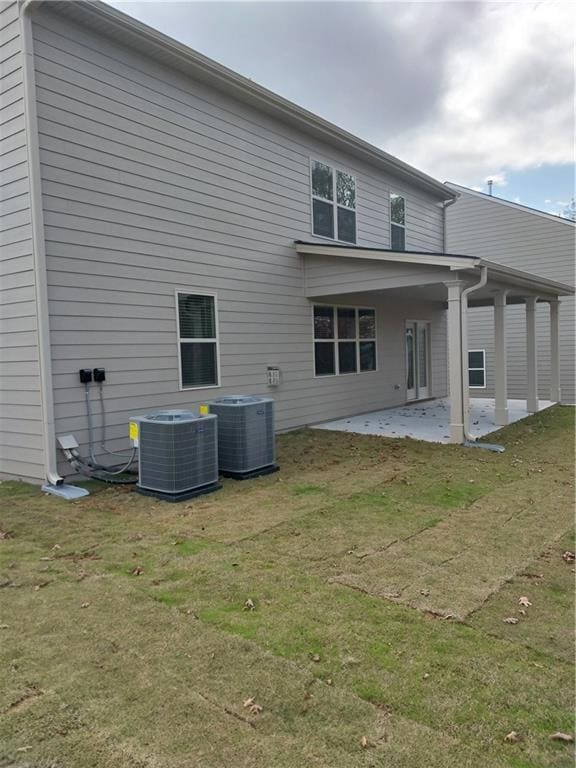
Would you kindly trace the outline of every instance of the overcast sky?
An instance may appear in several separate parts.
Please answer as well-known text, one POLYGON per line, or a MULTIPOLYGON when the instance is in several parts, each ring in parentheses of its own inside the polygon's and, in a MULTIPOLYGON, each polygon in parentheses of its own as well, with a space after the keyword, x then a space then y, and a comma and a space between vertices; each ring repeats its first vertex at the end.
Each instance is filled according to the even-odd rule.
POLYGON ((125 1, 112 0, 111 4, 278 93, 341 126, 436 177, 484 190, 487 177, 496 180, 495 194, 552 212, 559 212, 574 194, 574 31, 576 4, 572 2, 378 2, 219 2, 125 1))

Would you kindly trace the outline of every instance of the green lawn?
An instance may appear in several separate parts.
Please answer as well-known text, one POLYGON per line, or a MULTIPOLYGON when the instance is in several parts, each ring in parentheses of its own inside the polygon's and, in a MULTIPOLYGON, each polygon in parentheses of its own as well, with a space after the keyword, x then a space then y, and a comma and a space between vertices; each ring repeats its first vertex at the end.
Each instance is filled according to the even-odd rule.
POLYGON ((304 429, 279 438, 281 473, 248 482, 227 481, 218 493, 178 505, 162 503, 124 489, 98 487, 91 496, 73 503, 42 495, 37 488, 18 483, 0 483, 0 756, 0 765, 28 768, 343 768, 386 766, 392 768, 557 768, 573 766, 572 745, 549 738, 557 731, 573 734, 573 564, 561 556, 573 548, 573 409, 556 407, 503 430, 496 439, 508 448, 504 454, 422 443, 304 429), (514 730, 519 738, 511 744, 504 738, 514 730))

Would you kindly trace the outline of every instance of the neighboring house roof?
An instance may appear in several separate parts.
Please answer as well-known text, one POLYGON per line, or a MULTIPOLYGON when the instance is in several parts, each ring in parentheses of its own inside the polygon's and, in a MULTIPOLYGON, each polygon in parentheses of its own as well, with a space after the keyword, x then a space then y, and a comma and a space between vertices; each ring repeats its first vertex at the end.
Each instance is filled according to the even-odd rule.
POLYGON ((495 203, 516 209, 520 211, 528 213, 545 218, 545 219, 575 227, 576 223, 572 220, 532 208, 528 206, 481 192, 450 182, 445 182, 447 187, 459 194, 464 193, 481 199, 486 201, 495 203))
MULTIPOLYGON (((270 114, 379 168, 407 180, 437 197, 439 201, 455 199, 457 195, 444 184, 395 157, 322 118, 244 77, 213 60, 98 0, 75 0, 67 2, 52 2, 47 4, 51 10, 67 16, 80 23, 89 25, 91 29, 113 38, 184 72, 192 77, 253 105, 270 114)), ((25 0, 25 5, 32 7, 42 5, 42 0, 25 0)))

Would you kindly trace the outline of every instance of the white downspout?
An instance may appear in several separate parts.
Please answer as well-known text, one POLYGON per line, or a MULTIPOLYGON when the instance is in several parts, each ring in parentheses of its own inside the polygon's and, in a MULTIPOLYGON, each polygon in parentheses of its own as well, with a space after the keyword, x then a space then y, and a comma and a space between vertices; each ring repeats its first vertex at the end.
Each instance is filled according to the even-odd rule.
POLYGON ((467 342, 468 336, 468 319, 467 315, 468 305, 468 296, 486 285, 488 277, 488 268, 485 266, 480 266, 480 272, 481 272, 479 281, 463 290, 461 295, 460 320, 462 359, 461 373, 462 373, 461 383, 462 389, 462 422, 464 426, 464 440, 470 442, 477 440, 469 434, 469 391, 467 379, 469 366, 468 363, 468 346, 467 342))
POLYGON ((21 42, 25 113, 25 123, 31 218, 37 325, 40 377, 40 389, 43 430, 45 473, 47 482, 51 485, 61 485, 64 479, 58 474, 55 432, 50 339, 46 260, 42 198, 36 101, 32 22, 29 14, 34 0, 19 0, 19 25, 21 42))
POLYGON ((458 198, 460 197, 460 193, 457 193, 457 197, 453 199, 449 200, 443 202, 442 208, 443 212, 443 252, 447 253, 448 244, 447 243, 447 218, 446 214, 447 208, 457 202, 458 198))

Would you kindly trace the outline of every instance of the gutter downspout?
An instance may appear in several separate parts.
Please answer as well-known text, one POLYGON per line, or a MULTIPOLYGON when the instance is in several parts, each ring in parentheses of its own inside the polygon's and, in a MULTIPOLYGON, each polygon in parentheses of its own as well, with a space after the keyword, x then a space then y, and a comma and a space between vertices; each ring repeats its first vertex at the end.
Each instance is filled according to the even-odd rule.
POLYGON ((446 214, 447 208, 457 202, 458 198, 461 196, 460 193, 457 193, 457 197, 453 199, 445 201, 442 206, 443 214, 443 249, 444 253, 447 253, 447 247, 448 249, 447 240, 447 218, 446 214))
POLYGON ((51 485, 60 485, 64 482, 57 469, 57 456, 55 434, 50 337, 45 244, 41 182, 35 82, 35 73, 32 28, 30 12, 34 5, 41 4, 32 0, 19 0, 19 26, 21 42, 28 172, 35 285, 35 292, 40 378, 40 390, 43 430, 45 474, 47 482, 51 485))
POLYGON ((475 442, 476 438, 469 435, 469 394, 467 381, 468 371, 468 351, 467 346, 464 342, 468 337, 467 329, 468 327, 467 319, 468 301, 468 296, 486 285, 488 277, 488 267, 480 265, 480 269, 481 273, 479 281, 463 290, 461 295, 460 318, 461 347, 462 353, 462 376, 461 380, 462 392, 461 403, 462 401, 462 422, 464 426, 464 442, 475 442))

